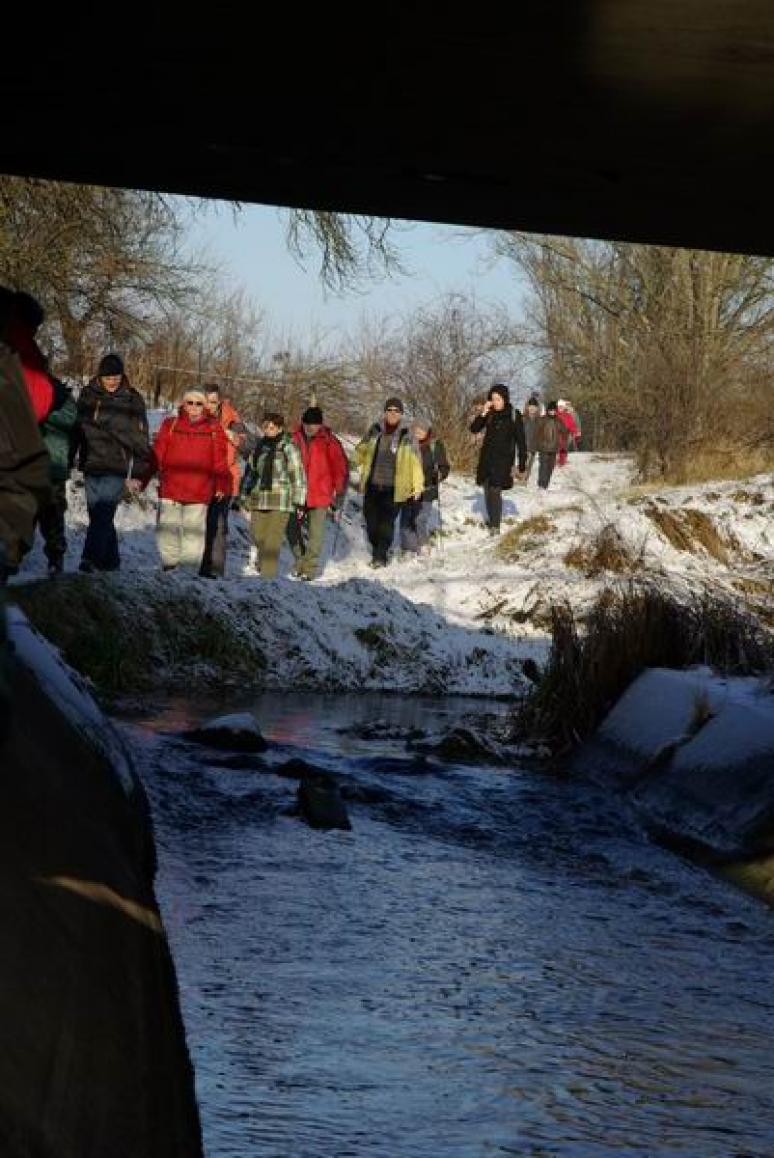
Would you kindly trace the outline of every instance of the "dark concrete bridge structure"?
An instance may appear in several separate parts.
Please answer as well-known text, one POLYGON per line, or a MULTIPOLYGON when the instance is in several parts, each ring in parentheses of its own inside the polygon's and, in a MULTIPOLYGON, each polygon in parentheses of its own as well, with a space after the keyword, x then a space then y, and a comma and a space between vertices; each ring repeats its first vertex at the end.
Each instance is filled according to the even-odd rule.
POLYGON ((519 4, 472 6, 462 18, 437 5, 327 6, 220 4, 205 7, 140 3, 62 6, 54 18, 30 10, 7 21, 0 89, 3 93, 0 171, 354 213, 774 254, 774 228, 768 175, 774 160, 774 10, 768 0, 523 0, 519 4))

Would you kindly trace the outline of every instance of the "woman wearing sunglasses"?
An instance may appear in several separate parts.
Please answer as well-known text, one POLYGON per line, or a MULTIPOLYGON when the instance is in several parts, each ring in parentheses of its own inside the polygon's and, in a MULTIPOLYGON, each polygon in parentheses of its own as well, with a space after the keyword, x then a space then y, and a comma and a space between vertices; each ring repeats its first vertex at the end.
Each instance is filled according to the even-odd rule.
MULTIPOLYGON (((199 572, 205 541, 207 510, 211 501, 230 493, 231 479, 228 460, 228 440, 220 421, 205 411, 206 398, 202 391, 188 390, 177 415, 164 419, 153 445, 153 471, 159 478, 159 506, 157 526, 157 541, 164 571, 170 571, 179 567, 199 572)), ((152 474, 144 481, 146 486, 152 474)))

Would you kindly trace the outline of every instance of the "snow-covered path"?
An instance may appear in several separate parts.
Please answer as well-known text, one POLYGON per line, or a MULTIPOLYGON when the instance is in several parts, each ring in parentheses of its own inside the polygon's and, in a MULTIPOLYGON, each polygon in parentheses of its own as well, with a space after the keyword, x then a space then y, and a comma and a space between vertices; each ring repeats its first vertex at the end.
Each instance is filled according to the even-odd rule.
MULTIPOLYGON (((159 600, 176 602, 191 593, 202 613, 228 624, 259 648, 266 665, 261 680, 269 686, 345 689, 373 688, 518 696, 525 686, 522 660, 546 656, 551 603, 568 600, 581 617, 605 585, 647 575, 680 594, 716 588, 749 600, 766 616, 774 595, 774 484, 766 475, 749 481, 657 490, 631 487, 632 466, 627 457, 577 453, 555 475, 548 493, 539 493, 533 477, 528 487, 516 486, 504 498, 503 535, 492 539, 484 526, 481 491, 470 478, 453 474, 442 488, 443 533, 427 556, 402 558, 397 550, 389 568, 373 572, 360 511, 361 497, 351 491, 333 559, 330 555, 335 535, 329 528, 323 575, 311 585, 289 578, 292 558, 285 547, 277 581, 262 580, 252 568, 249 527, 245 515, 233 515, 226 580, 214 582, 161 574, 154 533, 154 495, 121 506, 116 520, 123 554, 121 575, 89 579, 92 591, 115 591, 121 614, 133 625, 159 600), (599 543, 613 544, 614 552, 598 552, 599 543)), ((83 489, 76 479, 70 486, 68 571, 77 570, 86 523, 83 489)), ((17 582, 45 575, 45 560, 38 542, 17 582)), ((173 657, 182 670, 185 655, 173 657)))

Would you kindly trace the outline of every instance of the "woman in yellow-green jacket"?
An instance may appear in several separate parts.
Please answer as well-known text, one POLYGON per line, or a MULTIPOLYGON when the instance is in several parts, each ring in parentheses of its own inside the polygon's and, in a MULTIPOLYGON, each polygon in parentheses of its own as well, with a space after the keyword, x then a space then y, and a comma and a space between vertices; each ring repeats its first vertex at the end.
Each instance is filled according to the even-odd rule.
POLYGON ((363 509, 372 555, 371 567, 386 567, 394 533, 395 520, 403 503, 422 494, 424 483, 424 474, 419 449, 403 416, 404 408, 400 398, 391 397, 386 401, 382 419, 373 425, 354 451, 360 470, 360 488, 364 495, 363 509))

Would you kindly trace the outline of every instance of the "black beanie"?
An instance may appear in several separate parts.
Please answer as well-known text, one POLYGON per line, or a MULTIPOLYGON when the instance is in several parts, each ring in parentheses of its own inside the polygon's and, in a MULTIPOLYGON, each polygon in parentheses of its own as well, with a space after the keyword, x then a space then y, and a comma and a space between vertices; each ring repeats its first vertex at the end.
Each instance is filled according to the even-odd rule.
POLYGON ((322 424, 323 420, 323 414, 321 408, 317 406, 309 406, 304 412, 302 416, 302 423, 307 424, 322 424))
POLYGON ((384 407, 385 411, 392 407, 396 408, 401 414, 404 413, 404 406, 401 400, 396 397, 391 397, 386 400, 384 407))
POLYGON ((100 361, 97 376, 100 378, 105 377, 122 376, 124 373, 124 365, 121 358, 116 354, 112 353, 104 356, 100 361))
POLYGON ((502 397, 507 406, 510 400, 508 387, 503 383, 497 383, 493 384, 488 393, 487 398, 491 401, 493 393, 497 393, 502 397))

